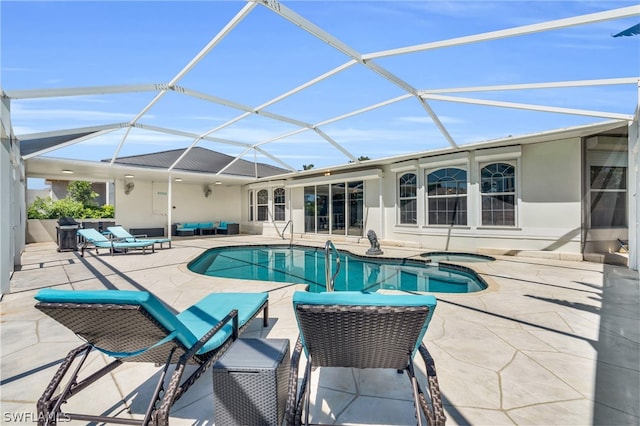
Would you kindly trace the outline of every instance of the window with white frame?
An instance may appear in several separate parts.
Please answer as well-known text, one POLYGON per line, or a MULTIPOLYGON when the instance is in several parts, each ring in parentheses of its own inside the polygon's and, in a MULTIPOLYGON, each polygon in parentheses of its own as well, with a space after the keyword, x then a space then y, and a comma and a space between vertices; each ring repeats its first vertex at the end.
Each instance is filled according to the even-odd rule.
POLYGON ((399 224, 417 224, 417 175, 414 173, 403 173, 398 180, 398 192, 399 214, 399 224))
POLYGON ((486 165, 481 168, 480 177, 481 200, 482 209, 481 220, 483 226, 516 226, 516 171, 514 165, 504 162, 497 162, 486 165))
POLYGON ((285 221, 285 206, 286 202, 285 189, 283 188, 276 188, 273 192, 274 216, 274 221, 285 221))
POLYGON ((591 207, 590 224, 592 228, 600 228, 623 227, 627 226, 627 167, 601 166, 590 165, 590 189, 591 207))
POLYGON ((265 188, 257 192, 257 221, 268 221, 268 205, 269 201, 268 192, 265 188))
POLYGON ((427 220, 429 225, 467 225, 467 171, 463 169, 451 167, 436 170, 427 174, 427 220))
POLYGON ((249 194, 249 221, 254 221, 254 191, 252 190, 250 190, 248 196, 249 194))

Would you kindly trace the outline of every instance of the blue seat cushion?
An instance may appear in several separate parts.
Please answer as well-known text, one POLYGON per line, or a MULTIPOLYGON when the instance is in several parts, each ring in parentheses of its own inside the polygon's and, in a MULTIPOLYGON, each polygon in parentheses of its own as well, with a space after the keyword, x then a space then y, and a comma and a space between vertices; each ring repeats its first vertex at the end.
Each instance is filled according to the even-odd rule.
POLYGON ((111 304, 136 305, 140 305, 160 323, 164 327, 170 332, 177 332, 176 337, 187 349, 195 344, 198 339, 160 300, 150 293, 145 291, 111 290, 70 290, 42 289, 36 294, 35 299, 41 302, 60 303, 111 304))
MULTIPOLYGON (((268 293, 214 293, 204 298, 189 308, 177 315, 180 322, 184 324, 197 339, 201 338, 207 332, 216 324, 220 321, 233 309, 238 309, 238 322, 240 327, 247 323, 260 307, 268 298, 268 293)), ((220 346, 232 333, 232 323, 228 323, 205 344, 198 353, 205 353, 220 346)))
MULTIPOLYGON (((187 348, 191 347, 233 309, 238 309, 238 322, 240 327, 246 324, 268 298, 268 293, 215 293, 207 296, 181 313, 176 315, 151 293, 143 291, 113 290, 68 290, 42 289, 34 296, 39 302, 62 303, 113 304, 140 305, 170 332, 176 332, 176 338, 187 348)), ((197 354, 202 354, 219 347, 232 333, 233 329, 230 321, 199 350, 197 354)))
POLYGON ((91 228, 88 228, 84 229, 80 229, 76 232, 86 239, 92 242, 109 242, 109 239, 95 229, 91 228))
POLYGON ((310 305, 334 305, 357 306, 429 306, 429 313, 420 333, 419 338, 414 349, 414 354, 423 339, 437 304, 437 299, 431 295, 372 293, 352 291, 313 293, 304 291, 296 291, 293 296, 293 301, 294 311, 296 311, 296 307, 301 304, 310 305))

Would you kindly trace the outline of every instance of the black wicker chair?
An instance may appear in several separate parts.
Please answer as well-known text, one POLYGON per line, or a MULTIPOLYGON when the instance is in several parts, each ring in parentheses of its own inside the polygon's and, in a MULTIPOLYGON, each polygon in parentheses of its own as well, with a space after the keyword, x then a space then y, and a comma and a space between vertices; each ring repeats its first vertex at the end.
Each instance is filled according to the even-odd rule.
POLYGON ((54 424, 60 419, 99 423, 112 423, 142 425, 168 425, 169 411, 174 404, 207 369, 225 353, 249 323, 263 310, 263 326, 268 326, 268 293, 214 293, 184 311, 176 315, 160 301, 148 292, 111 290, 81 291, 43 289, 36 296, 36 307, 71 330, 87 343, 72 350, 65 358, 37 404, 39 425, 54 424), (125 362, 149 362, 164 365, 143 419, 136 419, 90 414, 62 412, 62 404, 94 382, 108 374, 125 362), (81 378, 80 371, 90 351, 95 348, 115 359, 96 372, 81 378), (183 376, 186 364, 197 364, 197 369, 184 380, 183 376))
POLYGON ((411 383, 414 399, 416 422, 421 425, 424 419, 431 425, 441 425, 446 423, 434 363, 422 340, 436 305, 436 298, 426 295, 405 295, 351 292, 318 293, 296 292, 293 298, 294 309, 300 333, 292 355, 286 415, 287 424, 301 425, 304 413, 304 425, 309 423, 310 373, 313 367, 387 368, 407 372, 411 383), (414 373, 413 357, 418 351, 425 362, 428 385, 428 398, 423 392, 414 373), (298 371, 303 349, 307 358, 303 380, 298 391, 298 371))

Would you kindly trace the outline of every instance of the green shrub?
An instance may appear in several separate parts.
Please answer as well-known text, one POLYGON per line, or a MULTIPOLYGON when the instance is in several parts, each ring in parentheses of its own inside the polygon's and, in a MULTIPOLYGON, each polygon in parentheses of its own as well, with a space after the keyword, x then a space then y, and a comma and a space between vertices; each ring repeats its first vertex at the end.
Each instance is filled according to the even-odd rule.
POLYGON ((34 201, 27 209, 27 215, 28 219, 49 219, 50 214, 52 207, 53 202, 50 197, 45 198, 37 197, 34 201))
POLYGON ((50 197, 42 198, 37 196, 34 201, 27 209, 27 215, 28 219, 58 219, 62 217, 70 217, 78 219, 93 218, 97 219, 104 218, 115 218, 115 209, 113 205, 108 205, 98 206, 94 199, 99 195, 91 189, 91 183, 86 181, 74 181, 69 184, 67 188, 69 195, 65 198, 54 202, 50 197))
POLYGON ((50 197, 45 198, 37 197, 27 210, 27 217, 30 219, 58 219, 62 217, 84 218, 84 206, 79 202, 67 198, 53 202, 50 197))

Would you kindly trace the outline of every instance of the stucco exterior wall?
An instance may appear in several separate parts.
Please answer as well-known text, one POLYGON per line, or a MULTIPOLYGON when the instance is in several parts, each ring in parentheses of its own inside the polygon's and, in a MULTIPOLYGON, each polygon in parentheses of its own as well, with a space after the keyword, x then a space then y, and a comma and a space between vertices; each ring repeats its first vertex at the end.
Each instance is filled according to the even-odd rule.
MULTIPOLYGON (((582 176, 581 139, 577 137, 537 143, 479 150, 414 160, 384 166, 380 178, 365 180, 364 235, 370 229, 374 230, 383 244, 408 246, 434 250, 476 251, 494 253, 516 253, 520 251, 548 251, 580 255, 581 251, 581 198, 582 176), (427 224, 426 189, 426 174, 433 170, 454 165, 464 168, 468 171, 467 199, 468 217, 466 226, 435 226, 427 224), (517 204, 515 227, 483 226, 481 222, 481 196, 479 188, 480 169, 485 165, 494 162, 508 162, 516 167, 517 204), (399 176, 407 172, 417 173, 418 179, 418 224, 398 224, 397 188, 399 176)), ((304 215, 304 188, 298 185, 290 189, 291 216, 297 233, 303 233, 304 215)), ((348 181, 358 180, 358 176, 349 171, 348 181)), ((313 179, 309 184, 322 184, 322 179, 313 179)), ((340 174, 333 174, 330 179, 340 179, 340 174)), ((341 236, 326 235, 326 238, 341 238, 341 236)))
MULTIPOLYGON (((206 198, 203 189, 203 185, 180 182, 172 183, 171 223, 185 222, 228 221, 239 221, 241 214, 241 190, 239 186, 210 185, 212 193, 206 198)), ((166 228, 168 221, 168 183, 155 181, 135 181, 135 188, 127 195, 124 191, 124 181, 118 179, 116 183, 115 198, 116 222, 126 228, 137 228, 160 227, 166 228)))
POLYGON ((426 171, 440 166, 430 167, 430 160, 437 164, 449 161, 447 155, 431 159, 421 159, 418 163, 386 167, 383 180, 384 194, 384 234, 383 243, 408 245, 433 250, 483 251, 497 253, 512 253, 520 251, 552 251, 572 253, 581 253, 581 143, 579 137, 513 147, 468 152, 466 159, 455 160, 468 170, 467 204, 468 210, 467 226, 429 226, 426 220, 426 171), (482 226, 480 212, 481 198, 478 185, 480 168, 486 163, 501 161, 516 165, 516 175, 518 191, 516 226, 510 227, 482 226), (397 181, 399 176, 408 171, 418 174, 418 221, 416 225, 398 224, 397 181))
POLYGON ((539 250, 580 251, 581 229, 581 189, 582 185, 581 168, 582 161, 580 139, 576 139, 548 142, 523 146, 521 178, 521 210, 520 215, 523 233, 533 239, 537 239, 540 243, 531 243, 539 250))

